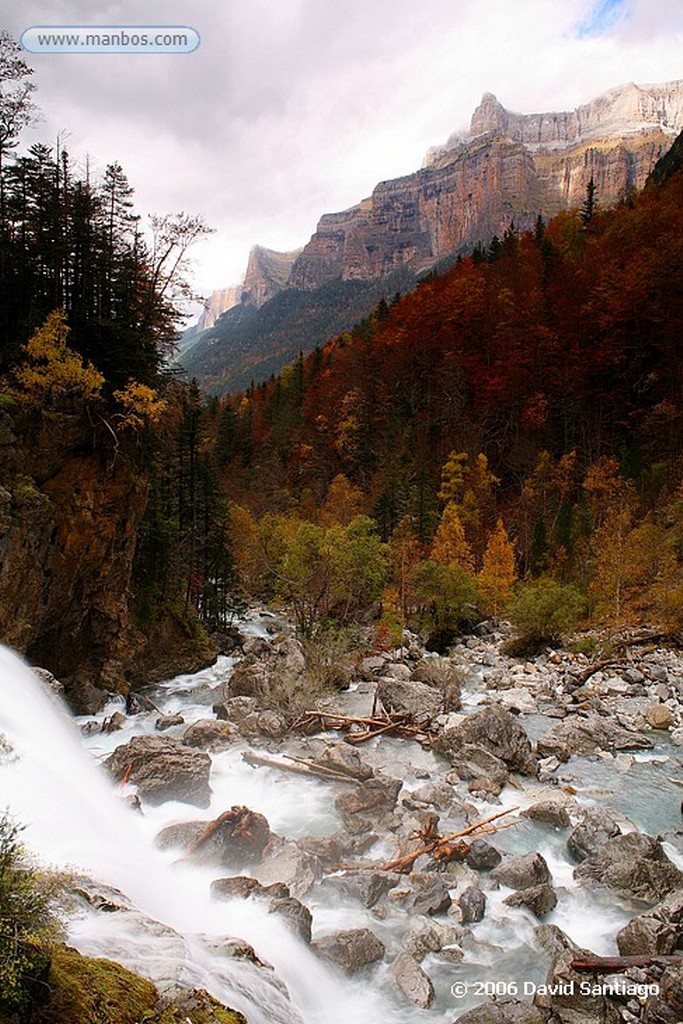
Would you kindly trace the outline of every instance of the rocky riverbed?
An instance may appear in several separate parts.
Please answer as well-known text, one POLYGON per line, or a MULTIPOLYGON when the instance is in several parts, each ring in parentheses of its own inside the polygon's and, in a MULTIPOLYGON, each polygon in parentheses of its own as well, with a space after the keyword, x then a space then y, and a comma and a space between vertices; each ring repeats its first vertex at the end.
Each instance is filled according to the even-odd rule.
MULTIPOLYGON (((96 719, 80 720, 87 744, 108 769, 168 860, 193 865, 232 921, 238 906, 256 905, 356 990, 366 991, 387 1021, 439 1021, 463 1024, 587 1024, 618 1021, 675 1024, 683 1016, 683 850, 681 823, 683 660, 678 652, 643 642, 599 661, 565 651, 548 651, 526 662, 503 654, 505 630, 485 628, 440 657, 426 653, 417 637, 407 636, 404 648, 360 660, 347 690, 317 696, 309 692, 304 653, 286 622, 255 612, 224 641, 228 653, 210 670, 147 690, 127 710, 111 702, 96 719), (580 963, 606 955, 641 958, 633 964, 623 960, 609 971, 580 969, 580 963)), ((258 942, 236 942, 233 952, 263 971, 263 956, 258 942)))

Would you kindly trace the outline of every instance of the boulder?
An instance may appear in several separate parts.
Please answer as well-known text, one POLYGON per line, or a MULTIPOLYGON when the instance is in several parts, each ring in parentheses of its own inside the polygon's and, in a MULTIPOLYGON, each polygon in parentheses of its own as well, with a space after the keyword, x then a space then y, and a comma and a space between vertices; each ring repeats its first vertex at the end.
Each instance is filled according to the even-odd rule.
POLYGON ((659 902, 675 889, 683 886, 683 875, 667 857, 659 841, 647 835, 634 832, 610 839, 574 870, 574 877, 583 880, 591 880, 607 886, 628 897, 654 902, 659 902))
POLYGON ((557 906, 557 895, 550 884, 543 883, 514 893, 504 899, 503 903, 512 907, 526 907, 540 919, 548 915, 557 906))
POLYGON ((411 791, 401 798, 401 802, 408 810, 419 810, 430 806, 442 811, 447 811, 454 804, 455 794, 452 786, 444 782, 430 782, 411 791))
POLYGON ((505 762, 484 746, 480 745, 467 743, 449 756, 453 769, 459 778, 466 781, 491 780, 502 788, 509 779, 509 773, 505 762))
POLYGON ((430 979, 417 961, 408 953, 399 953, 389 968, 389 973, 396 987, 408 1001, 422 1009, 427 1009, 433 1002, 435 995, 434 988, 430 979))
POLYGON ((461 921, 464 925, 481 921, 484 916, 486 908, 486 896, 478 886, 468 886, 458 898, 458 904, 460 911, 461 921))
POLYGON ((326 868, 363 854, 377 842, 378 837, 370 832, 366 832, 354 835, 350 835, 346 830, 341 829, 328 836, 302 836, 296 841, 299 848, 317 857, 326 868))
POLYGON ((280 840, 271 842, 260 864, 253 870, 262 885, 271 885, 276 882, 284 883, 294 897, 301 898, 321 876, 321 867, 317 857, 302 850, 293 840, 280 840))
POLYGON ((674 723, 674 719, 673 714, 669 707, 661 703, 654 703, 646 710, 646 718, 649 725, 656 730, 669 730, 674 723))
MULTIPOLYGON (((293 638, 288 638, 272 645, 265 643, 266 650, 250 650, 249 656, 237 664, 228 683, 229 695, 254 697, 261 705, 278 709, 285 708, 296 703, 306 692, 306 663, 301 643, 293 638)), ((243 648, 246 652, 248 643, 243 648)))
POLYGON ((403 937, 402 943, 405 949, 416 961, 420 962, 431 953, 442 952, 446 958, 452 962, 460 962, 464 955, 459 945, 464 933, 464 929, 451 925, 444 924, 430 919, 418 919, 414 918, 410 920, 408 928, 403 937))
POLYGON ((522 815, 532 820, 549 826, 556 829, 565 829, 569 827, 571 823, 569 815, 565 806, 557 800, 547 800, 545 801, 540 801, 528 807, 521 812, 522 815))
POLYGON ((513 999, 486 1003, 473 1008, 456 1018, 453 1024, 546 1024, 549 1017, 549 1012, 531 1004, 513 999))
POLYGON ((582 861, 596 852, 609 839, 621 834, 620 826, 610 811, 606 809, 592 808, 583 812, 583 818, 567 838, 567 846, 569 851, 576 860, 582 861))
POLYGON ((537 762, 532 752, 529 738, 512 713, 493 706, 467 716, 461 724, 445 730, 434 742, 434 749, 445 756, 451 763, 464 746, 469 744, 485 748, 503 762, 509 770, 522 772, 522 774, 535 776, 537 772, 537 762))
POLYGON ((317 940, 311 944, 311 948, 324 959, 333 962, 349 974, 353 974, 383 958, 385 953, 384 943, 368 928, 360 928, 349 930, 342 930, 317 940))
POLYGON ((347 828, 356 831, 371 827, 381 815, 394 809, 402 784, 400 780, 396 780, 378 773, 372 778, 350 791, 340 794, 336 799, 335 804, 347 828))
POLYGON ((435 688, 441 692, 444 702, 444 712, 449 713, 457 711, 461 708, 461 684, 463 676, 462 670, 449 659, 436 657, 434 658, 422 658, 414 667, 411 678, 435 688))
POLYGON ((622 1017, 614 1003, 605 996, 582 992, 580 986, 587 976, 574 971, 569 964, 575 959, 592 956, 591 951, 578 947, 555 925, 540 925, 534 931, 540 947, 549 955, 551 963, 546 980, 547 987, 557 989, 556 994, 537 993, 533 1001, 540 1010, 551 1011, 550 1018, 558 1024, 623 1024, 622 1017))
POLYGON ((632 919, 617 934, 617 945, 622 956, 637 955, 670 955, 683 946, 683 889, 677 889, 653 909, 632 919))
POLYGON ((284 919, 293 932, 307 944, 311 943, 312 929, 312 915, 310 910, 299 900, 292 896, 271 899, 269 903, 269 913, 278 915, 284 919))
POLYGON ((315 759, 316 763, 324 767, 332 769, 362 781, 366 781, 372 777, 374 773, 373 768, 363 760, 359 751, 343 742, 329 742, 315 759))
POLYGON ((550 881, 551 877, 547 864, 542 855, 536 852, 510 858, 504 861, 491 872, 491 877, 496 881, 515 890, 521 890, 533 887, 550 881))
POLYGON ((683 1016, 683 964, 669 966, 664 972, 659 982, 660 988, 659 995, 648 999, 641 1019, 644 1024, 679 1024, 683 1016))
POLYGON ((404 909, 411 913, 418 915, 437 915, 446 911, 451 905, 452 901, 445 881, 442 875, 433 873, 424 874, 414 873, 410 875, 411 890, 403 903, 404 909))
POLYGON ((228 867, 239 867, 255 865, 260 862, 272 836, 267 820, 264 816, 243 806, 233 806, 230 810, 212 821, 202 821, 184 822, 168 826, 159 833, 156 839, 157 846, 162 849, 181 847, 185 852, 185 857, 201 863, 215 863, 228 867))
POLYGON ((239 738, 239 732, 236 726, 230 722, 213 719, 200 719, 188 727, 182 735, 181 742, 186 746, 215 752, 223 750, 235 744, 239 738))
POLYGON ((585 717, 573 715, 564 719, 550 729, 537 743, 537 752, 540 758, 553 757, 564 763, 574 753, 589 755, 602 750, 608 751, 638 749, 651 749, 653 745, 647 737, 639 733, 625 729, 612 720, 596 715, 585 717))
POLYGON ((218 879, 211 883, 211 895, 216 899, 222 900, 254 898, 266 904, 269 912, 283 917, 294 933, 309 945, 311 940, 312 918, 310 910, 298 900, 291 896, 287 887, 280 883, 264 887, 255 879, 243 876, 236 876, 227 878, 218 879))
POLYGON ((164 731, 173 727, 182 725, 186 722, 180 713, 173 713, 171 714, 161 715, 155 722, 155 729, 158 731, 164 731))
POLYGON ((49 692, 59 697, 63 697, 65 692, 64 684, 60 681, 49 671, 41 667, 32 667, 31 671, 36 676, 43 686, 49 692))
POLYGON ((102 724, 101 731, 108 734, 121 730, 127 723, 127 718, 121 712, 116 711, 108 718, 106 718, 102 724))
POLYGON ((229 698, 213 705, 212 709, 217 718, 221 720, 233 722, 239 726, 246 717, 251 714, 257 712, 258 708, 258 702, 254 697, 240 696, 229 698))
POLYGON ((444 702, 443 695, 436 689, 418 681, 402 680, 391 678, 381 678, 377 685, 377 696, 387 712, 404 714, 414 724, 422 726, 428 726, 432 720, 444 711, 444 702))
POLYGON ((126 744, 117 748, 105 762, 105 766, 116 780, 125 779, 137 785, 140 796, 149 803, 156 804, 169 800, 175 800, 203 807, 209 806, 211 792, 209 781, 211 761, 207 753, 190 748, 169 737, 135 736, 126 744))
POLYGON ((496 867, 501 863, 502 857, 498 850, 484 839, 479 837, 471 841, 468 853, 465 856, 465 860, 469 867, 479 871, 491 870, 496 867))

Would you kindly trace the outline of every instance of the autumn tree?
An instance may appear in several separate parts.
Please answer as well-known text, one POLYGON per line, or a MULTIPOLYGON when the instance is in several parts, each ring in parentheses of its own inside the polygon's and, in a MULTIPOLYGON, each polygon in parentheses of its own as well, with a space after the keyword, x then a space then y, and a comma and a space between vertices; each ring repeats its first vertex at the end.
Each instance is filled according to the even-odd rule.
POLYGON ((516 580, 514 545, 509 539, 502 519, 498 518, 495 530, 490 535, 483 559, 482 569, 478 575, 478 583, 484 609, 496 617, 501 610, 512 598, 514 584, 516 580))
POLYGON ((66 344, 69 330, 64 311, 55 309, 24 347, 24 360, 15 370, 13 375, 16 383, 15 394, 21 402, 33 406, 53 406, 96 399, 99 395, 105 378, 90 364, 85 364, 79 355, 66 344))
POLYGON ((337 474, 331 482, 319 514, 319 519, 322 525, 329 526, 336 524, 347 526, 354 518, 360 514, 363 496, 360 489, 351 484, 347 477, 343 474, 337 474))
POLYGON ((445 507, 435 535, 431 551, 431 557, 433 561, 439 564, 453 567, 458 566, 471 574, 474 570, 474 558, 471 547, 467 541, 457 505, 454 501, 450 501, 445 507))
POLYGON ((388 544, 388 553, 391 581, 396 594, 391 600, 396 602, 403 618, 414 608, 416 596, 414 589, 414 570, 423 557, 424 547, 420 543, 411 518, 405 516, 391 534, 388 544))

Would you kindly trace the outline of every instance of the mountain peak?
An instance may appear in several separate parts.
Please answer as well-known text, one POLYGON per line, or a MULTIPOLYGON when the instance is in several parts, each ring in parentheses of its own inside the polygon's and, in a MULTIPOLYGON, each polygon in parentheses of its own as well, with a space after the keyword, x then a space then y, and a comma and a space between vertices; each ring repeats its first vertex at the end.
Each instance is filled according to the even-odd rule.
POLYGON ((493 93, 485 92, 479 105, 473 113, 470 126, 470 136, 477 136, 488 132, 505 130, 507 124, 508 112, 493 93))

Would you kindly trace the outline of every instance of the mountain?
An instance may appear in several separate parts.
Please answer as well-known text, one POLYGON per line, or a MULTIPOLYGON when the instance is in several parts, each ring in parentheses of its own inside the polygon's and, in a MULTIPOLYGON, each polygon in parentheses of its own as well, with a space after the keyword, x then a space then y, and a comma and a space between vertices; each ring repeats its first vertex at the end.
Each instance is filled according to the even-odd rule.
POLYGON ((241 286, 233 286, 217 290, 211 293, 205 301, 203 311, 196 323, 187 328, 181 337, 178 347, 180 357, 193 346, 202 332, 212 327, 221 314, 239 303, 241 298, 241 286))
MULTIPOLYGON (((424 543, 432 537, 443 506, 444 469, 455 454, 453 485, 463 503, 462 522, 474 538, 480 521, 467 501, 462 465, 468 459, 474 495, 492 528, 500 514, 516 538, 520 565, 541 569, 551 547, 558 557, 553 569, 564 574, 573 548, 578 570, 586 561, 585 538, 594 527, 595 501, 615 498, 604 474, 631 481, 633 501, 640 494, 643 517, 655 509, 666 484, 670 496, 678 491, 679 515, 683 516, 680 455, 682 440, 680 339, 683 328, 683 292, 674 286, 683 271, 683 203, 682 134, 677 162, 662 158, 642 191, 587 222, 562 213, 531 233, 507 233, 501 243, 473 253, 373 315, 365 325, 332 340, 244 397, 232 395, 221 402, 218 461, 224 468, 224 484, 233 501, 259 512, 297 508, 311 520, 346 502, 375 519, 386 539, 407 515, 424 543), (478 453, 483 453, 494 476, 490 493, 476 470, 478 453), (546 499, 555 487, 552 514, 546 499)), ((632 542, 645 571, 657 564, 642 531, 632 542)))
POLYGON ((223 313, 239 305, 250 309, 258 309, 287 285, 292 266, 302 249, 283 253, 257 245, 250 251, 247 268, 242 284, 215 291, 209 297, 204 304, 204 309, 196 324, 190 326, 181 337, 178 349, 179 358, 183 358, 200 339, 201 335, 212 327, 223 313))
POLYGON ((327 339, 316 332, 328 323, 343 331, 369 312, 371 305, 358 306, 362 294, 376 301, 378 289, 348 288, 349 283, 380 283, 379 293, 390 297, 398 272, 407 280, 506 231, 512 223, 519 229, 531 228, 540 214, 548 218, 563 209, 580 205, 592 177, 600 205, 608 207, 643 185, 659 157, 669 149, 674 137, 683 127, 683 80, 659 85, 623 85, 570 112, 527 114, 510 113, 491 93, 486 93, 472 116, 469 133, 451 136, 444 146, 430 150, 422 168, 410 175, 377 184, 371 196, 347 210, 323 215, 310 241, 293 260, 287 277, 282 263, 256 294, 267 296, 260 307, 245 300, 200 338, 182 364, 210 390, 221 392, 263 380, 275 369, 327 339), (277 316, 268 307, 284 290, 289 295, 276 306, 277 316), (311 316, 312 309, 325 312, 323 316, 311 316), (275 335, 267 324, 277 320, 275 335))

